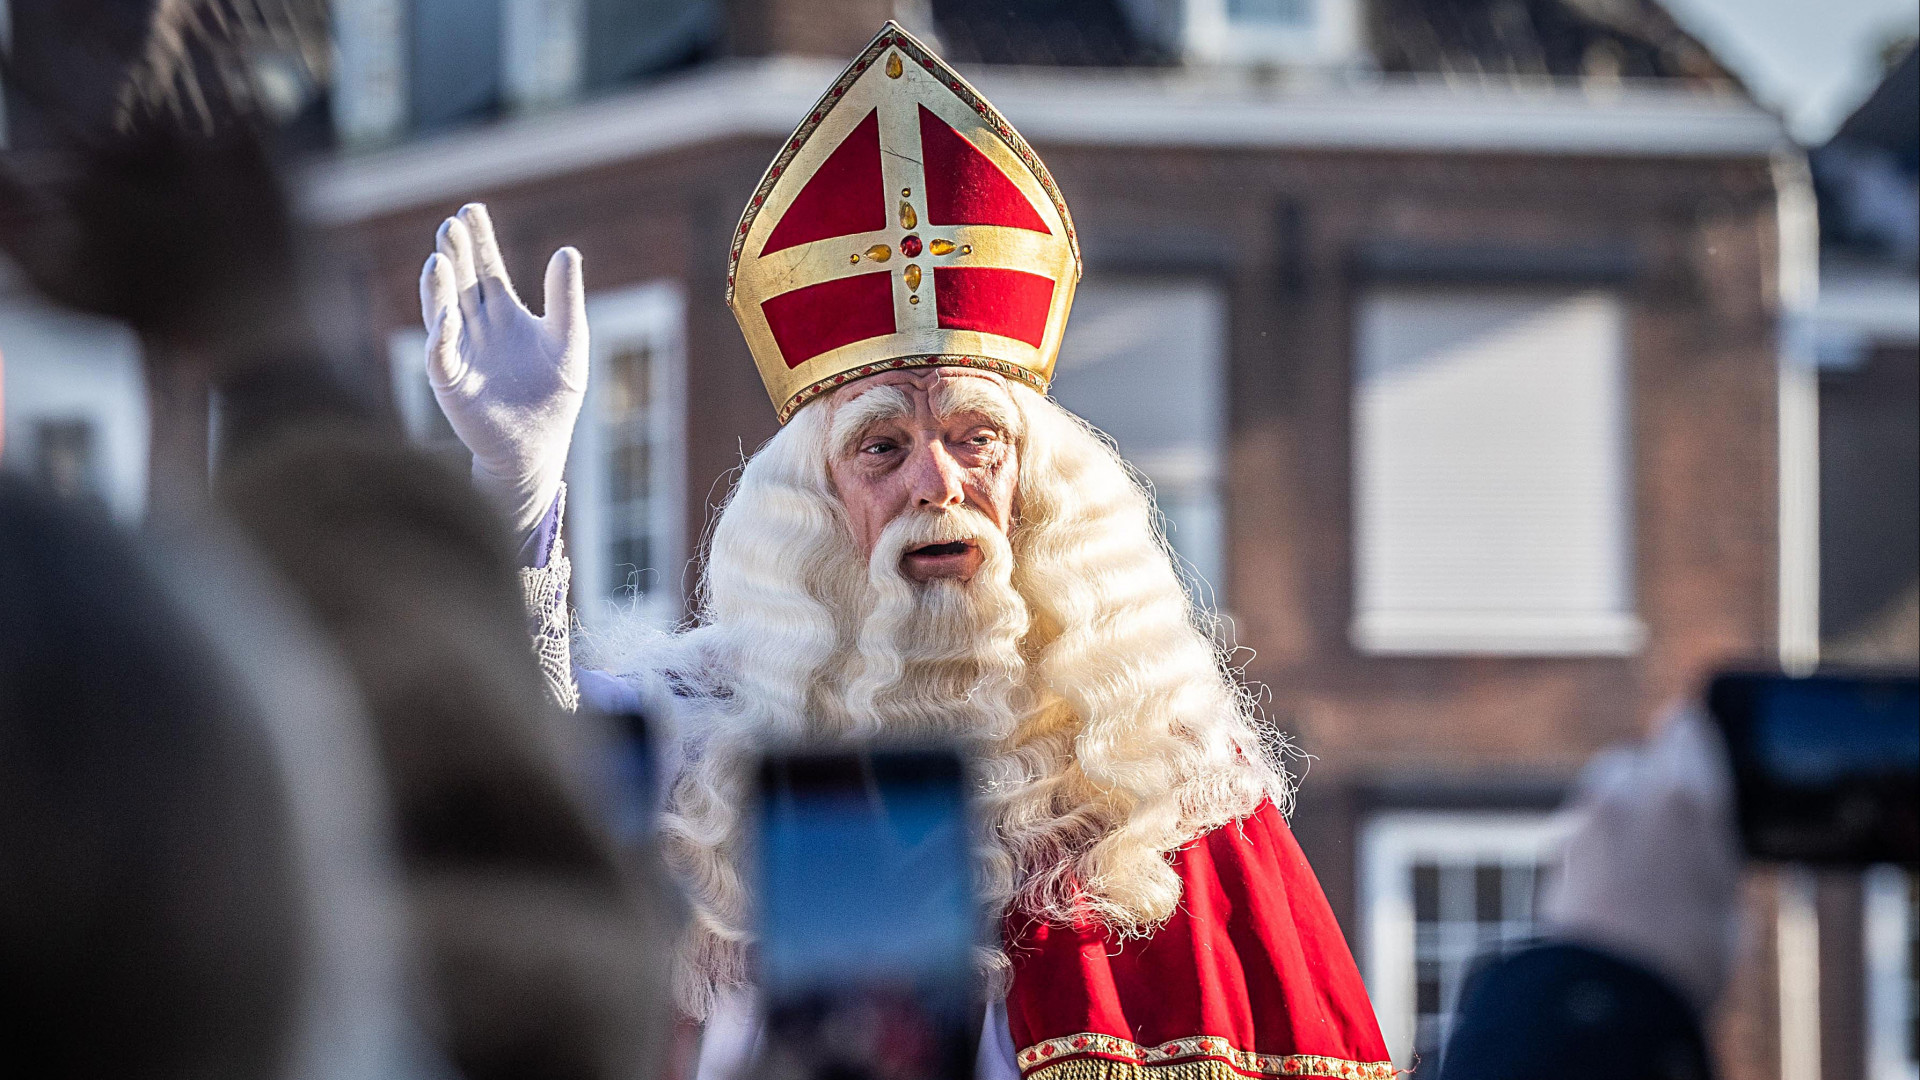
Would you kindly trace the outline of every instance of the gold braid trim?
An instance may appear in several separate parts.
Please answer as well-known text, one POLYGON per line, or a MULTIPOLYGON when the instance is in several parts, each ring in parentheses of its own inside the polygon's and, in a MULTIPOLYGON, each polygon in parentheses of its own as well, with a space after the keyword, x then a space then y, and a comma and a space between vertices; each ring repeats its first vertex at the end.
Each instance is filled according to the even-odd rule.
POLYGON ((1267 1055, 1241 1050, 1219 1036, 1193 1036, 1147 1047, 1111 1035, 1082 1033, 1044 1041, 1019 1051, 1016 1059, 1025 1080, 1237 1080, 1291 1077, 1316 1078, 1323 1080, 1393 1080, 1397 1073, 1391 1062, 1361 1062, 1310 1054, 1267 1055))
POLYGON ((821 394, 837 388, 847 382, 881 372, 908 368, 937 366, 950 367, 959 366, 991 371, 1024 383, 1044 395, 1049 385, 1035 372, 1021 365, 999 359, 961 354, 916 354, 891 358, 834 374, 796 392, 778 412, 780 423, 785 424, 799 408, 821 394))

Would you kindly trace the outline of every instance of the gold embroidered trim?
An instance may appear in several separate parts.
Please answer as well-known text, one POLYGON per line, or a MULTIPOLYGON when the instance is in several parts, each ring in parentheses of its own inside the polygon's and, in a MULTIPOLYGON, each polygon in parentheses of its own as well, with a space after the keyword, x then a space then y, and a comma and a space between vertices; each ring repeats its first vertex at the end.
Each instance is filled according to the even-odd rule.
POLYGON ((1097 1033, 1082 1033, 1043 1041, 1020 1051, 1016 1059, 1025 1080, 1239 1080, 1246 1077, 1300 1077, 1327 1080, 1393 1080, 1397 1073, 1391 1062, 1361 1062, 1310 1054, 1268 1055, 1241 1050, 1219 1036, 1192 1036, 1149 1047, 1116 1037, 1097 1033))
POLYGON ((928 366, 965 367, 991 371, 1026 384, 1042 394, 1047 392, 1048 384, 1036 373, 1020 365, 1005 360, 962 354, 917 354, 891 358, 839 373, 810 385, 795 393, 778 412, 779 422, 784 425, 799 408, 821 394, 860 378, 886 371, 928 366))

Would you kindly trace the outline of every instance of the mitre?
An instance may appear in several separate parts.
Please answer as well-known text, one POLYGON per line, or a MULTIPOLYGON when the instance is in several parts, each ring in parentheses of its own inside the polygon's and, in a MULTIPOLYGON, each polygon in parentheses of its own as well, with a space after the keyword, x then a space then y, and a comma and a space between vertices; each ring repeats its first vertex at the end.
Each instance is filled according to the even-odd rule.
POLYGON ((726 293, 782 424, 806 402, 846 382, 888 370, 926 366, 965 366, 994 372, 1046 391, 1082 266, 1071 217, 1049 171, 1018 133, 971 85, 900 26, 890 21, 826 91, 766 170, 733 236, 726 293))

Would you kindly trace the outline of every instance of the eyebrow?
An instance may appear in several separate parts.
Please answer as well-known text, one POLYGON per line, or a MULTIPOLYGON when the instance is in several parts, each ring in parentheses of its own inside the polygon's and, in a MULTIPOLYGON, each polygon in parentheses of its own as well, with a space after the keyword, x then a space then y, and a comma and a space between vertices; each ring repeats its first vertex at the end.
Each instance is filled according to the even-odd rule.
MULTIPOLYGON (((904 391, 892 386, 876 386, 839 408, 832 419, 828 442, 837 457, 851 456, 858 448, 858 442, 878 423, 911 419, 915 412, 913 402, 904 391)), ((931 403, 938 419, 944 421, 964 413, 977 413, 1007 437, 1017 438, 1021 430, 1019 414, 1005 393, 979 379, 961 378, 943 381, 934 388, 931 403)))
POLYGON ((933 390, 932 404, 936 414, 943 421, 961 413, 970 412, 979 414, 1006 436, 1016 438, 1021 434, 1020 417, 1007 393, 983 379, 969 377, 945 380, 933 390))
POLYGON ((837 457, 847 456, 856 450, 858 441, 877 423, 911 417, 914 411, 912 402, 903 391, 891 386, 876 386, 838 408, 832 418, 828 441, 837 457))

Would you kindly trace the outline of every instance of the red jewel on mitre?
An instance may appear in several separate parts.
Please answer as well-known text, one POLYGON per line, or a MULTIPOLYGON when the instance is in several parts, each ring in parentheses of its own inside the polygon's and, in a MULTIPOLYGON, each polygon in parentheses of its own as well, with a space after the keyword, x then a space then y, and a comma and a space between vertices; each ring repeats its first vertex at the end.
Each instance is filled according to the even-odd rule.
POLYGON ((822 390, 866 374, 912 366, 959 365, 994 371, 1045 390, 1081 269, 1070 215, 1043 163, 991 105, 912 36, 890 22, 830 88, 771 165, 744 213, 730 260, 728 297, 782 422, 822 390))

